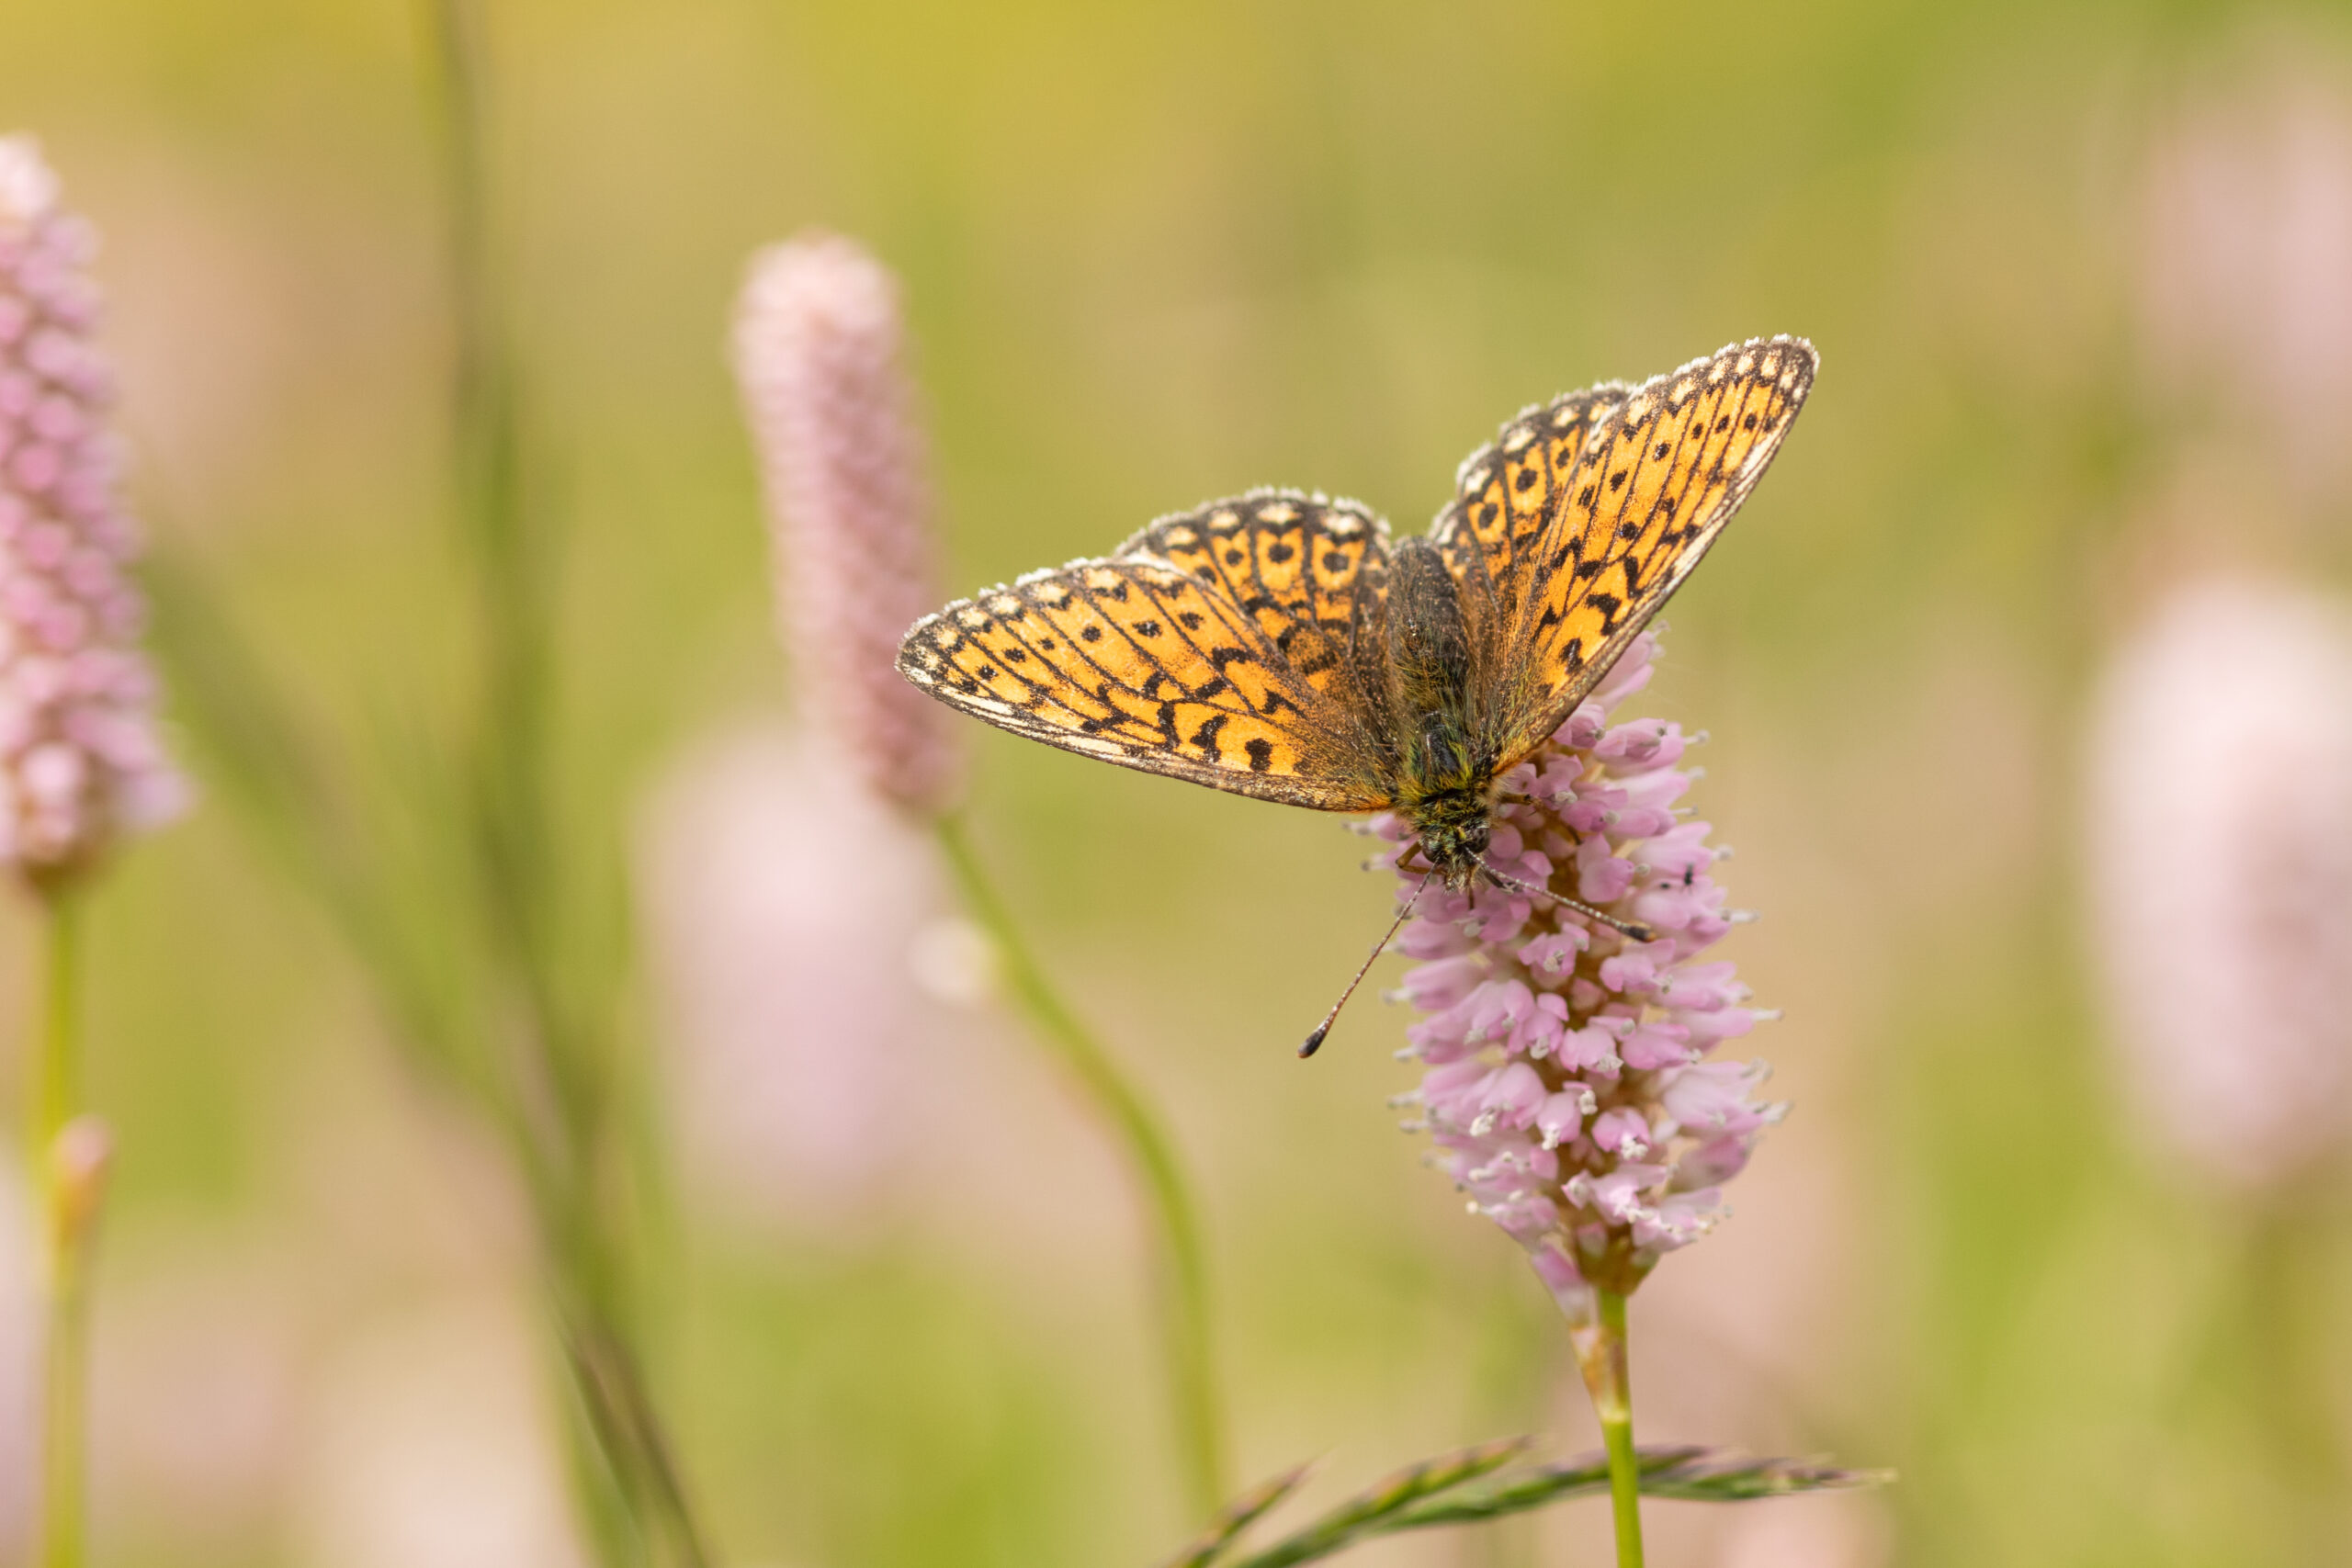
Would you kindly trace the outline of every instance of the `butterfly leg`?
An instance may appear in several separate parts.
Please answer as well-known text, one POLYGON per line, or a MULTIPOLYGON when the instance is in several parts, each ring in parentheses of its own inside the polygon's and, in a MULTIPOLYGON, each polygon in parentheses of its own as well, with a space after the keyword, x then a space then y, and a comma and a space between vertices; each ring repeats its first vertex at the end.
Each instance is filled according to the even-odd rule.
POLYGON ((1478 863, 1479 869, 1493 884, 1509 891, 1544 899, 1596 921, 1631 940, 1645 942, 1656 939, 1654 928, 1639 922, 1627 920, 1578 900, 1564 897, 1547 888, 1535 886, 1504 873, 1482 858, 1478 863))

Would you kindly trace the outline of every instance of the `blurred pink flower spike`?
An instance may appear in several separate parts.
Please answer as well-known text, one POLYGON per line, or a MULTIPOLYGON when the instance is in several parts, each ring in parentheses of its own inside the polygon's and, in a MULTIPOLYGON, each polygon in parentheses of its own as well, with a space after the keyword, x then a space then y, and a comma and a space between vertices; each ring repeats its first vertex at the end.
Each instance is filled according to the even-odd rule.
POLYGON ((989 948, 968 923, 944 912, 944 891, 929 838, 865 787, 835 750, 780 723, 738 728, 696 744, 655 794, 639 840, 648 943, 665 1010, 680 1152, 695 1193, 733 1216, 797 1231, 851 1235, 927 1175, 922 1158, 962 1117, 994 1113, 983 1100, 951 1107, 944 1055, 961 1055, 972 1022, 958 1012, 989 993, 989 948), (941 1037, 957 1041, 954 1053, 933 1045, 941 1037))
MULTIPOLYGON (((1645 633, 1540 752, 1504 780, 1487 861, 1531 888, 1555 886, 1657 935, 1636 942, 1544 898, 1487 884, 1464 896, 1429 886, 1398 944, 1422 962, 1407 974, 1400 995, 1420 1012, 1404 1054, 1426 1064, 1410 1129, 1433 1134, 1438 1160, 1479 1212, 1520 1243, 1573 1321, 1589 1319, 1592 1288, 1628 1294, 1665 1254, 1699 1239, 1724 1215, 1719 1188, 1743 1169, 1755 1141, 1787 1108, 1757 1100, 1765 1065, 1708 1060, 1718 1043, 1747 1033, 1760 1018, 1729 964, 1701 959, 1736 922, 1710 871, 1724 852, 1707 845, 1708 826, 1676 814, 1693 775, 1678 765, 1690 740, 1676 726, 1647 718, 1610 727, 1609 711, 1648 682, 1657 639, 1645 633)), ((1407 898, 1424 879, 1408 822, 1386 815, 1373 821, 1407 898)))
POLYGON ((2259 429, 2270 443, 2266 453, 2305 486, 2350 478, 2344 431, 2352 418, 2352 103, 2322 74, 2296 64, 2268 70, 2229 96, 2217 96, 2168 127, 2152 151, 2146 188, 2144 243, 2139 246, 2143 325, 2159 367, 2176 386, 2194 395, 2217 387, 2234 399, 2239 423, 2259 429))
POLYGON ((894 659, 906 628, 937 604, 924 446, 913 388, 907 373, 898 287, 888 269, 850 240, 811 233, 755 255, 738 305, 734 359, 772 522, 785 635, 808 705, 848 750, 869 784, 887 797, 920 814, 937 814, 956 802, 963 760, 949 712, 898 675, 894 659))
POLYGON ((30 137, 0 137, 0 860, 37 884, 62 880, 93 863, 122 833, 154 826, 183 810, 187 791, 154 733, 155 679, 137 644, 144 604, 125 571, 138 547, 138 534, 119 496, 119 446, 108 424, 112 376, 94 340, 99 302, 86 269, 96 249, 90 226, 59 206, 59 186, 30 137))
POLYGON ((2238 1191, 2284 1188, 2342 1144, 2352 1126, 2352 611, 2338 602, 2285 583, 2210 581, 2177 591, 2115 655, 2098 698, 2087 777, 2089 890, 2119 1068, 2149 1136, 2210 1181, 2238 1191))

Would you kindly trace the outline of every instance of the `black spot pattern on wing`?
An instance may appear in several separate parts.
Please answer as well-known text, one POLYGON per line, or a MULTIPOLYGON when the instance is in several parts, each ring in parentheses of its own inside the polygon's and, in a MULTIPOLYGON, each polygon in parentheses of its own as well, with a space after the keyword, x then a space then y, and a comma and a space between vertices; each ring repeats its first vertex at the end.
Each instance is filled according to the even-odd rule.
POLYGON ((951 605, 911 628, 898 657, 901 672, 942 700, 1014 732, 1117 763, 1249 795, 1326 809, 1367 810, 1393 803, 1380 738, 1389 720, 1384 688, 1367 689, 1363 649, 1374 648, 1386 563, 1385 525, 1360 506, 1263 491, 1154 524, 1112 557, 1035 574, 951 605))
POLYGON ((1464 464, 1463 493, 1441 518, 1438 533, 1466 585, 1483 570, 1497 584, 1495 659, 1480 708, 1506 760, 1526 754, 1563 721, 1693 569, 1764 471, 1809 392, 1818 362, 1810 344, 1781 336, 1737 344, 1631 389, 1612 383, 1524 412, 1464 464), (1527 492, 1542 498, 1542 513, 1522 506, 1508 534, 1476 529, 1477 512, 1521 473, 1539 475, 1527 492), (1481 479, 1475 505, 1468 500, 1473 479, 1481 479))
POLYGON ((1765 469, 1810 389, 1817 361, 1810 344, 1786 337, 1740 343, 1638 387, 1609 382, 1524 412, 1462 465, 1455 495, 1431 529, 1435 558, 1390 626, 1391 551, 1381 519, 1359 504, 1287 491, 1258 490, 1153 523, 1110 557, 1032 574, 924 617, 905 637, 898 668, 937 698, 1006 729, 1116 763, 1298 806, 1351 811, 1475 795, 1555 729, 1694 567, 1765 469), (1436 659, 1419 638, 1425 624, 1461 656, 1436 659))

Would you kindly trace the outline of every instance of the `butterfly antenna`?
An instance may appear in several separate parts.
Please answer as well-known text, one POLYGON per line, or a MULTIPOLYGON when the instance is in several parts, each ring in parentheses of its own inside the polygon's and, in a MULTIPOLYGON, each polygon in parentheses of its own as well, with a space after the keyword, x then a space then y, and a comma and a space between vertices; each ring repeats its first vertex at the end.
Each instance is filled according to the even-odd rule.
POLYGON ((1507 890, 1549 901, 1606 926, 1631 940, 1645 942, 1656 939, 1655 930, 1644 923, 1623 919, 1578 900, 1565 897, 1546 888, 1537 886, 1502 872, 1482 857, 1476 863, 1490 881, 1507 890))
POLYGON ((1421 880, 1335 1003, 1297 1051, 1301 1059, 1311 1057, 1321 1046, 1340 1011, 1417 904, 1419 896, 1436 874, 1433 868, 1421 880))

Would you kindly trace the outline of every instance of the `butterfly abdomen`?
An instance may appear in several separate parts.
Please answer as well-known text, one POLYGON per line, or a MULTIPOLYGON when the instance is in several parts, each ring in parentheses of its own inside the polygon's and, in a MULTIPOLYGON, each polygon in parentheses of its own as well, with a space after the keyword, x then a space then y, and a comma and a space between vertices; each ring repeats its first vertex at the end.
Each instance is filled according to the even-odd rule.
POLYGON ((1431 540, 1410 536, 1396 546, 1390 579, 1386 631, 1396 711, 1395 731, 1401 742, 1396 793, 1400 807, 1421 833, 1424 852, 1450 886, 1464 886, 1487 843, 1493 765, 1472 718, 1476 670, 1473 644, 1457 583, 1431 540))

